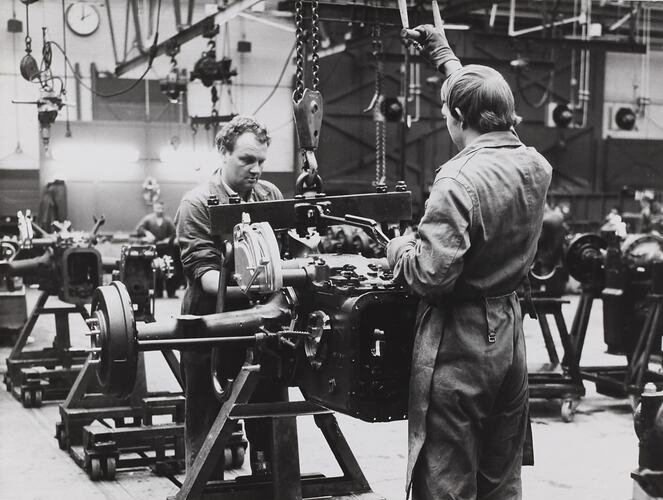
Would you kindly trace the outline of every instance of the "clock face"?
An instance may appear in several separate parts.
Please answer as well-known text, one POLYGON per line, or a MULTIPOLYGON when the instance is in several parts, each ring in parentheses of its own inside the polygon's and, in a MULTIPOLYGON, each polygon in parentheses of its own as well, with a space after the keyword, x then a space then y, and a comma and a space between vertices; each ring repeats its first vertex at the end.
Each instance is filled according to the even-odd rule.
POLYGON ((66 20, 69 27, 74 33, 80 36, 88 36, 94 33, 99 28, 100 19, 98 11, 92 4, 81 2, 77 2, 70 4, 66 10, 66 20))

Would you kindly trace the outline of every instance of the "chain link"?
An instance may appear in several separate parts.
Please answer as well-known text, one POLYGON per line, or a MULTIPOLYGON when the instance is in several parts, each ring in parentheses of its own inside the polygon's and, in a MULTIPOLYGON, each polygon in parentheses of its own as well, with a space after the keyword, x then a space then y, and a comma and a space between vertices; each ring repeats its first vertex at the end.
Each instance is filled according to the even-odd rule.
POLYGON ((26 12, 26 35, 25 39, 26 49, 26 53, 30 54, 32 50, 31 47, 31 42, 32 40, 30 36, 29 21, 29 4, 27 3, 25 4, 26 12))
POLYGON ((303 25, 303 4, 302 0, 296 0, 295 5, 296 42, 296 88, 293 98, 296 103, 302 98, 305 86, 304 75, 304 61, 305 35, 303 25))
POLYGON ((312 46, 312 87, 314 91, 318 91, 319 79, 319 57, 318 53, 320 32, 318 8, 318 0, 311 0, 311 15, 312 13, 311 22, 312 46))
POLYGON ((373 55, 375 59, 375 96, 377 96, 376 107, 374 111, 375 121, 376 166, 375 175, 375 185, 385 184, 386 180, 386 125, 383 113, 382 106, 384 99, 383 93, 384 87, 384 61, 383 44, 381 38, 381 28, 379 24, 374 24, 372 31, 372 39, 373 55))

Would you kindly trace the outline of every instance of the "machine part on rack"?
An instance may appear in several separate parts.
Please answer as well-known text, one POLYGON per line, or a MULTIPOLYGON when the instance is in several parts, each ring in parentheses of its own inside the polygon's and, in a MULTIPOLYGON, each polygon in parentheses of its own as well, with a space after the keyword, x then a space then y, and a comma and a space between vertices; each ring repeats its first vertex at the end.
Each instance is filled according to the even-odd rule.
POLYGON ((566 257, 567 267, 571 276, 582 284, 592 283, 602 287, 604 280, 602 269, 603 269, 603 256, 607 247, 606 241, 602 238, 594 234, 582 234, 575 237, 571 242, 567 250, 566 257))
MULTIPOLYGON (((404 418, 407 413, 407 384, 412 343, 410 336, 402 334, 413 330, 417 300, 401 286, 393 283, 393 275, 383 260, 366 258, 356 255, 329 255, 325 254, 280 261, 276 267, 283 267, 282 288, 270 294, 252 296, 258 303, 251 308, 202 316, 184 316, 168 321, 137 325, 125 317, 126 303, 119 297, 120 283, 101 288, 100 297, 111 297, 97 303, 95 314, 99 319, 98 344, 101 350, 100 378, 105 389, 126 394, 132 383, 127 378, 133 371, 125 366, 134 352, 169 348, 187 349, 205 346, 221 346, 229 341, 257 346, 257 354, 265 350, 276 355, 278 367, 273 375, 287 384, 297 383, 309 398, 331 408, 368 421, 385 421, 404 418)), ((267 223, 247 224, 238 225, 241 238, 234 249, 235 271, 256 282, 259 277, 249 267, 254 267, 274 236, 267 223)), ((227 295, 236 295, 234 287, 227 287, 227 295)))
POLYGON ((133 318, 129 296, 122 282, 112 282, 109 286, 99 287, 95 293, 94 316, 97 321, 94 325, 92 340, 94 346, 100 349, 100 362, 97 369, 100 386, 104 392, 120 397, 126 397, 134 387, 139 352, 171 348, 180 350, 208 346, 221 345, 227 342, 254 343, 276 335, 267 332, 273 330, 277 331, 290 322, 290 300, 285 289, 273 295, 263 304, 258 304, 251 309, 201 316, 183 315, 168 321, 136 324, 133 318))
POLYGON ((172 258, 168 256, 158 257, 155 245, 130 244, 122 247, 118 270, 113 273, 113 280, 120 281, 125 284, 134 308, 135 320, 149 322, 154 320, 154 290, 157 280, 167 279, 168 275, 172 275, 172 258))
POLYGON ((243 292, 247 294, 253 292, 264 294, 274 293, 283 287, 283 275, 278 244, 275 236, 269 224, 265 223, 250 224, 244 222, 236 226, 234 232, 234 256, 236 272, 234 276, 236 282, 243 292))
POLYGON ((654 264, 663 260, 663 238, 654 234, 629 234, 623 242, 614 235, 608 235, 609 243, 605 261, 605 287, 602 293, 603 304, 604 338, 609 353, 631 355, 637 344, 652 305, 649 297, 652 291, 654 264))
POLYGON ((40 289, 52 295, 56 295, 63 301, 77 306, 91 302, 93 290, 102 284, 104 267, 101 255, 93 246, 96 242, 95 233, 104 221, 100 219, 91 233, 79 231, 70 231, 70 222, 55 225, 57 232, 41 238, 34 238, 31 215, 28 210, 25 215, 19 211, 18 216, 21 248, 42 247, 46 249, 41 256, 29 259, 7 261, 0 265, 0 273, 12 276, 21 276, 37 271, 40 289))
POLYGON ((625 239, 621 247, 622 257, 624 264, 629 267, 636 268, 641 268, 656 260, 663 260, 663 237, 653 234, 629 234, 625 239))

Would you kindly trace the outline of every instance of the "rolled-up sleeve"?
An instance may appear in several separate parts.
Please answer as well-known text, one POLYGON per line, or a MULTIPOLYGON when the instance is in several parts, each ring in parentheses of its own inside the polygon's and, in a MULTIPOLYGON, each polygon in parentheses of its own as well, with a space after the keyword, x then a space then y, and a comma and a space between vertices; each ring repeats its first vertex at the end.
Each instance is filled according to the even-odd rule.
POLYGON ((463 258, 470 246, 470 235, 473 205, 472 200, 466 188, 456 179, 449 177, 442 177, 434 183, 423 217, 418 227, 419 239, 416 240, 410 236, 396 238, 390 242, 387 251, 389 263, 393 269, 396 280, 408 284, 413 292, 422 297, 435 298, 448 293, 452 290, 463 269, 463 258))
POLYGON ((179 241, 182 265, 186 274, 196 281, 208 270, 221 270, 222 257, 220 250, 215 247, 210 232, 209 214, 206 206, 184 198, 181 203, 175 218, 176 232, 179 241))

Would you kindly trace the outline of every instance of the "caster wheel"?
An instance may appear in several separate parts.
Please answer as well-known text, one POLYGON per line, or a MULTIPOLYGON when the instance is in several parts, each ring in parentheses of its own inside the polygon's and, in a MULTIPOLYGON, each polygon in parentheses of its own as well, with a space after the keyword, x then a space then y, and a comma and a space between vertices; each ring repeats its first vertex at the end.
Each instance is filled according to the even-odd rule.
POLYGON ((101 461, 97 458, 91 458, 90 461, 88 473, 91 480, 96 481, 100 480, 102 476, 101 461))
POLYGON ((573 421, 575 413, 575 408, 573 400, 567 399, 569 400, 564 400, 561 406, 561 417, 562 421, 568 423, 573 421))
POLYGON ((4 381, 6 391, 11 393, 12 391, 12 385, 10 380, 7 376, 6 378, 5 376, 4 381))
POLYGON ((56 438, 58 442, 59 448, 62 450, 67 450, 68 446, 66 432, 64 428, 65 427, 58 427, 56 430, 56 438))
POLYGON ((105 478, 109 480, 113 480, 115 478, 116 474, 116 464, 117 462, 115 457, 108 457, 106 458, 105 467, 105 478))
POLYGON ((242 446, 238 446, 233 449, 232 458, 232 467, 236 469, 241 468, 244 462, 245 458, 245 448, 242 446))
POLYGON ((231 448, 227 447, 225 448, 224 449, 224 469, 228 469, 232 468, 233 460, 233 454, 231 448))
POLYGON ((23 407, 28 408, 32 407, 33 401, 33 396, 32 392, 28 391, 24 391, 22 394, 22 401, 23 407))
POLYGON ((33 397, 33 407, 37 407, 35 408, 41 407, 42 403, 43 393, 41 389, 39 389, 34 392, 33 397))

